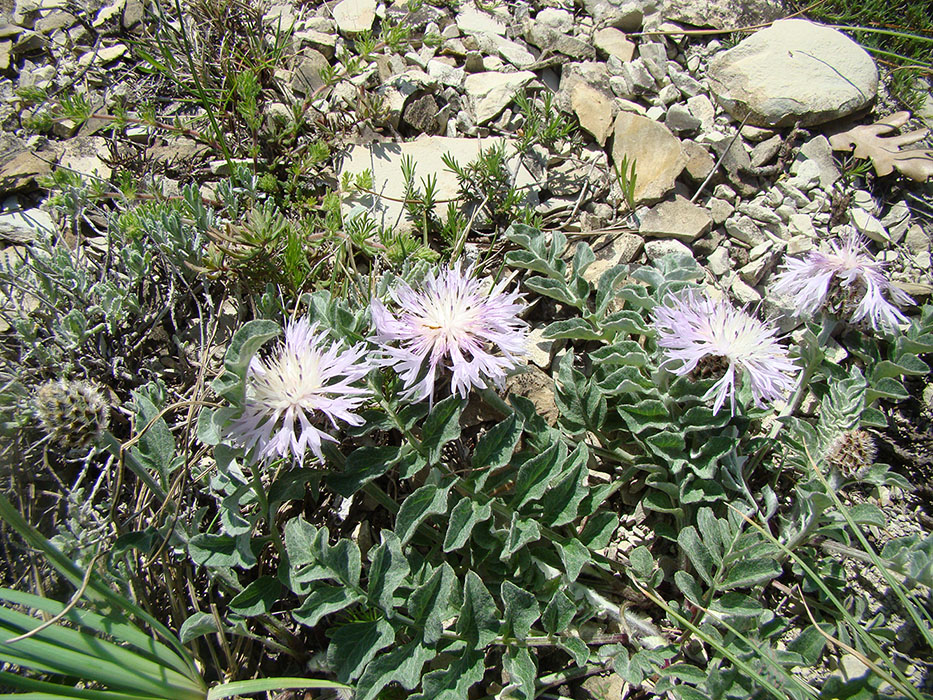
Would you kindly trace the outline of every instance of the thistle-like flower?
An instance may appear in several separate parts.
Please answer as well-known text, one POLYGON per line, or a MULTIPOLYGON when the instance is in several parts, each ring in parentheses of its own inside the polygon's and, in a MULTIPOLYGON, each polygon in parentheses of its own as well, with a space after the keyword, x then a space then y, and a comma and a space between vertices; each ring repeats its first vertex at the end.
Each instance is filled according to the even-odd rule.
POLYGON ((691 375, 695 378, 718 378, 703 399, 714 398, 714 414, 718 412, 728 397, 734 414, 737 377, 743 374, 750 387, 755 403, 760 407, 785 395, 795 385, 792 376, 799 369, 789 360, 787 350, 776 341, 777 329, 766 325, 723 300, 716 301, 692 289, 670 296, 654 310, 654 324, 665 359, 661 365, 681 363, 673 372, 678 375, 691 375))
POLYGON ((325 332, 318 332, 317 326, 302 318, 288 324, 285 331, 285 342, 275 353, 264 359, 254 356, 248 368, 245 406, 242 414, 229 424, 229 433, 235 442, 254 450, 257 458, 268 459, 290 455, 302 466, 308 448, 323 463, 322 441, 338 441, 318 426, 326 420, 336 429, 338 420, 353 426, 363 424, 363 419, 352 412, 367 399, 367 389, 356 385, 373 367, 362 359, 366 351, 361 344, 347 349, 339 343, 327 339, 325 332))
POLYGON ((51 440, 67 450, 87 448, 109 425, 110 405, 96 385, 84 381, 66 380, 48 380, 37 389, 34 399, 35 413, 43 430, 49 435, 51 440))
POLYGON ((459 263, 453 267, 441 269, 437 274, 429 272, 418 292, 404 282, 389 292, 399 311, 393 315, 377 298, 371 301, 371 311, 376 332, 373 340, 380 345, 383 356, 380 363, 395 368, 403 380, 403 397, 420 401, 427 397, 432 404, 439 372, 451 371, 451 389, 466 398, 471 387, 487 388, 487 380, 501 386, 508 370, 517 367, 516 357, 526 353, 526 324, 517 316, 524 308, 520 292, 504 292, 504 281, 485 292, 483 282, 472 277, 472 267, 462 272, 459 263))
POLYGON ((795 315, 811 315, 823 308, 841 316, 849 316, 854 324, 866 318, 874 329, 895 330, 899 323, 906 323, 907 319, 894 304, 912 304, 915 300, 889 282, 884 273, 884 264, 874 260, 864 251, 864 241, 857 233, 851 232, 841 244, 831 242, 832 253, 811 252, 803 259, 790 258, 785 262, 784 270, 777 275, 773 290, 778 294, 790 296, 796 309, 795 315))

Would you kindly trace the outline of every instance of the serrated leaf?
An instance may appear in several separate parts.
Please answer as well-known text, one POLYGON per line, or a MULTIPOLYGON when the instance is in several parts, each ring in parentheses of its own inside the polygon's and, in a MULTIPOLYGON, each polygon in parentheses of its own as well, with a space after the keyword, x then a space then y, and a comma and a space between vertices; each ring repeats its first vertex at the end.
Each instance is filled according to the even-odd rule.
POLYGON ((231 610, 240 615, 247 617, 267 613, 278 599, 282 592, 282 585, 277 578, 269 576, 262 576, 252 582, 242 591, 233 598, 229 603, 231 610))
POLYGON ((423 630, 424 644, 433 645, 440 639, 443 631, 443 622, 448 614, 449 603, 455 578, 454 570, 444 561, 423 584, 414 590, 408 602, 409 613, 416 626, 423 630))
POLYGON ((316 626, 324 616, 340 611, 363 600, 364 596, 357 591, 342 585, 333 585, 316 582, 313 588, 300 607, 292 611, 292 616, 297 622, 310 627, 316 626))
POLYGON ((557 634, 564 631, 570 625, 576 612, 576 607, 573 602, 562 590, 557 590, 543 612, 541 618, 544 629, 548 634, 557 634))
POLYGON ((444 445, 458 438, 461 431, 460 418, 465 402, 457 393, 435 404, 433 408, 425 420, 422 429, 422 446, 428 450, 428 458, 430 463, 434 464, 439 462, 444 445))
POLYGON ((393 609, 393 596, 395 592, 410 572, 410 566, 402 551, 399 539, 392 530, 381 530, 382 543, 374 549, 370 556, 372 561, 368 574, 368 586, 367 591, 370 602, 388 613, 393 609))
POLYGON ((677 538, 682 550, 687 556, 702 579, 709 585, 713 585, 717 564, 709 549, 703 542, 693 526, 688 526, 680 531, 677 538))
POLYGON ((412 690, 420 683, 423 665, 436 656, 436 651, 421 644, 419 640, 414 640, 401 647, 379 656, 371 661, 355 686, 355 700, 374 700, 389 683, 396 682, 408 690, 412 690))
POLYGON ((469 649, 482 649, 496 638, 499 630, 499 614, 493 598, 477 574, 471 570, 466 573, 463 591, 463 602, 456 626, 457 633, 466 641, 469 649))
POLYGON ((451 512, 443 546, 443 552, 450 552, 460 548, 468 541, 476 524, 488 520, 492 512, 490 503, 481 504, 466 496, 458 502, 451 512))
POLYGON ((410 494, 402 504, 396 518, 396 532, 402 545, 406 544, 414 534, 418 526, 428 517, 433 514, 447 513, 447 501, 450 485, 441 488, 434 484, 426 484, 410 494))
POLYGON ((525 639, 529 634, 532 626, 540 616, 540 608, 536 596, 515 585, 508 581, 502 581, 500 593, 504 606, 503 635, 512 635, 517 639, 525 639))
POLYGON ((748 587, 764 583, 778 577, 781 573, 781 568, 774 559, 752 559, 738 561, 728 570, 720 588, 726 590, 742 587, 748 587))
POLYGON ((350 622, 330 630, 331 643, 327 651, 328 663, 335 669, 339 682, 346 683, 358 677, 379 651, 395 641, 395 633, 391 625, 384 618, 372 621, 350 622))

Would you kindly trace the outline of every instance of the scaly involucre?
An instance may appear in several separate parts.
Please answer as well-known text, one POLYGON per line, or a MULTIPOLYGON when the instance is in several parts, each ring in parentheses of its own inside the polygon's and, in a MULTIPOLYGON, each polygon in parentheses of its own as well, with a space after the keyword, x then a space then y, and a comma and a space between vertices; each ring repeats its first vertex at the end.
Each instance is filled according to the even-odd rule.
POLYGON ((835 312, 852 313, 851 320, 854 324, 866 318, 874 329, 896 330, 899 324, 909 321, 894 304, 913 304, 912 298, 889 282, 884 273, 884 264, 874 260, 864 251, 864 242, 857 233, 851 232, 842 243, 831 242, 832 253, 810 252, 802 259, 789 258, 785 263, 784 270, 777 275, 773 292, 791 297, 797 316, 814 314, 829 303, 835 312), (834 288, 842 293, 842 298, 834 301, 834 288))
POLYGON ((472 267, 462 272, 459 262, 454 267, 443 268, 437 273, 429 272, 417 292, 403 282, 388 293, 398 309, 394 314, 378 299, 372 299, 371 310, 376 333, 373 339, 381 348, 381 364, 396 369, 403 382, 402 398, 420 401, 426 398, 433 403, 436 382, 441 371, 451 371, 451 390, 466 398, 471 388, 487 388, 487 380, 501 386, 509 370, 517 367, 516 357, 526 353, 526 324, 517 316, 524 308, 521 293, 504 291, 505 281, 486 291, 490 284, 472 277, 472 267))
POLYGON ((237 443, 254 450, 255 457, 264 460, 291 455, 301 466, 308 448, 321 463, 325 460, 321 448, 323 441, 337 442, 335 438, 318 427, 326 419, 335 430, 339 421, 354 426, 362 424, 364 419, 353 413, 367 398, 368 390, 356 385, 373 367, 362 359, 367 350, 361 345, 348 348, 327 338, 327 333, 317 331, 318 325, 301 318, 288 324, 285 331, 285 342, 268 358, 253 357, 248 368, 245 409, 229 426, 230 435, 237 443))
POLYGON ((716 367, 722 375, 703 398, 714 398, 714 414, 718 412, 728 397, 734 415, 737 378, 741 374, 749 384, 755 403, 760 407, 784 396, 794 385, 793 375, 799 370, 789 359, 787 351, 776 339, 777 329, 766 325, 724 300, 714 300, 695 290, 687 290, 666 297, 665 304, 656 307, 653 313, 658 342, 665 358, 662 365, 677 364, 674 373, 681 376, 696 372, 701 361, 716 367))

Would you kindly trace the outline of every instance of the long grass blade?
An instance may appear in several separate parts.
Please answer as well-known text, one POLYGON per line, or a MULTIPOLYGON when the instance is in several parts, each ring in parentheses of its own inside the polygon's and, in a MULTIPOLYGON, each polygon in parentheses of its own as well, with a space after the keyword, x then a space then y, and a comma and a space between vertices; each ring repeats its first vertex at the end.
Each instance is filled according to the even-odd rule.
POLYGON ((11 688, 28 692, 14 695, 21 698, 28 697, 37 698, 41 697, 54 698, 77 698, 81 700, 166 700, 161 696, 153 695, 149 696, 112 691, 95 690, 54 683, 30 678, 4 671, 0 671, 0 687, 11 688))
POLYGON ((270 678, 231 682, 213 687, 208 691, 207 700, 217 700, 238 695, 276 690, 299 689, 350 689, 352 687, 336 682, 314 679, 290 677, 276 677, 270 678))

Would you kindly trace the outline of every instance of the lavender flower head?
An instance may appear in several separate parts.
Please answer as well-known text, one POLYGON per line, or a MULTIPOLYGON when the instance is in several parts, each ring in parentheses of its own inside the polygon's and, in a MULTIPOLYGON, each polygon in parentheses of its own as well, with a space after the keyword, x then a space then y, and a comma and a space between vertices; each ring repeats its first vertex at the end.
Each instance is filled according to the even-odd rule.
POLYGON ((713 413, 718 413, 728 397, 734 414, 737 377, 742 374, 749 383, 755 403, 760 407, 785 395, 795 385, 792 376, 799 369, 789 360, 787 350, 776 341, 777 329, 766 325, 724 300, 715 301, 695 290, 687 290, 670 296, 654 310, 654 324, 665 359, 661 366, 679 362, 680 366, 673 370, 678 376, 689 375, 699 378, 719 377, 703 399, 715 398, 713 413))
POLYGON ((451 389, 466 399, 471 387, 487 388, 487 380, 501 386, 508 370, 517 366, 516 356, 526 353, 526 325, 517 315, 524 307, 519 292, 504 292, 504 280, 487 292, 484 283, 472 276, 472 267, 462 272, 458 262, 454 267, 441 269, 437 274, 430 271, 418 291, 403 283, 389 292, 399 311, 393 315, 379 299, 372 299, 371 310, 376 332, 374 338, 383 353, 381 363, 395 368, 403 382, 403 398, 421 401, 427 397, 432 404, 439 371, 451 371, 451 389))
POLYGON ((812 315, 825 306, 838 313, 850 314, 853 324, 866 318, 874 329, 895 330, 899 324, 909 321, 892 302, 903 305, 915 303, 912 298, 889 282, 885 275, 883 263, 877 262, 864 252, 864 241, 856 232, 850 232, 841 245, 835 242, 831 243, 832 253, 811 252, 803 259, 788 258, 783 271, 777 274, 774 292, 791 297, 796 308, 795 315, 812 315))
POLYGON ((274 354, 264 359, 255 356, 249 364, 245 407, 241 415, 229 425, 230 434, 236 442, 255 451, 255 456, 263 460, 290 455, 302 466, 308 448, 323 463, 322 441, 336 442, 335 438, 318 427, 325 417, 335 429, 338 420, 350 425, 361 425, 364 419, 353 413, 367 398, 367 390, 354 385, 372 369, 371 364, 361 359, 367 350, 361 345, 346 349, 339 343, 328 340, 325 332, 318 332, 317 326, 302 318, 288 324, 285 331, 285 341, 274 354))

